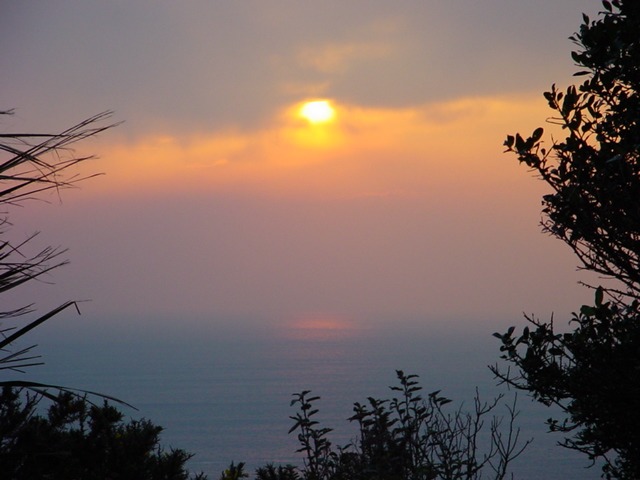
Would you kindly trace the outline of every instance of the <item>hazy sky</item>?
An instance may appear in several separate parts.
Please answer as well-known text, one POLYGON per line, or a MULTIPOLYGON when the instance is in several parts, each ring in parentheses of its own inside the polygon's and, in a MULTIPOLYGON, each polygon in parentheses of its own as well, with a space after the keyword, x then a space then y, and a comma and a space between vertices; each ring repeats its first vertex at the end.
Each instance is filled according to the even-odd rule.
POLYGON ((0 8, 0 107, 16 109, 16 115, 0 124, 1 131, 58 131, 100 111, 113 110, 120 126, 78 146, 78 154, 96 153, 101 157, 90 168, 107 174, 45 203, 33 203, 11 213, 16 236, 42 230, 41 242, 70 247, 71 265, 51 276, 56 285, 38 289, 38 305, 47 308, 68 299, 92 299, 82 308, 87 319, 100 318, 119 324, 133 321, 176 321, 183 323, 268 322, 294 326, 418 322, 458 325, 520 322, 521 311, 565 315, 590 299, 590 293, 577 287, 576 261, 562 244, 539 233, 540 197, 545 189, 513 157, 502 153, 505 134, 532 131, 550 115, 541 93, 553 83, 564 86, 573 81, 570 36, 579 26, 582 11, 594 16, 601 2, 584 0, 329 1, 56 1, 3 2, 0 8), (315 125, 298 115, 302 103, 320 98, 330 101, 336 113, 332 121, 315 125))

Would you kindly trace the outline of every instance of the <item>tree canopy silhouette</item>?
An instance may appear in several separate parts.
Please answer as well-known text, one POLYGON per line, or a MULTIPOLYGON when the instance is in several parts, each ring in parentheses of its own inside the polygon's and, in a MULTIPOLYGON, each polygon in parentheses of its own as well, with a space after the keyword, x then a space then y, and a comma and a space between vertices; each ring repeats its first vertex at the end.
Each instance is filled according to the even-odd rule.
POLYGON ((579 258, 581 268, 613 280, 604 287, 589 284, 595 291, 595 305, 581 307, 571 320, 575 330, 559 334, 552 319, 547 323, 532 316, 526 317, 534 328, 525 327, 518 337, 513 326, 505 334, 495 334, 502 342, 503 359, 516 366, 517 375, 496 366, 491 368, 499 379, 527 392, 544 404, 560 406, 566 417, 548 420, 551 430, 565 432, 564 446, 587 454, 590 459, 604 461, 603 476, 610 478, 640 478, 640 413, 637 408, 640 391, 640 146, 640 3, 629 0, 602 1, 603 9, 595 22, 585 15, 579 31, 570 38, 578 47, 571 55, 580 69, 575 75, 587 79, 562 91, 554 85, 544 95, 555 115, 548 121, 561 127, 563 139, 552 139, 550 146, 545 146, 543 128, 538 128, 529 136, 509 135, 504 143, 508 152, 512 152, 550 187, 551 192, 543 197, 543 230, 567 244, 579 258))
POLYGON ((630 1, 604 1, 605 11, 597 21, 592 21, 585 15, 579 32, 570 37, 580 48, 571 55, 581 69, 575 75, 589 77, 581 84, 561 91, 554 85, 544 95, 555 115, 549 121, 561 126, 567 138, 553 142, 549 148, 544 148, 542 127, 537 129, 526 140, 518 134, 508 136, 505 144, 508 150, 516 153, 520 161, 535 171, 551 188, 551 193, 543 197, 544 230, 569 245, 581 261, 582 267, 622 282, 625 290, 618 293, 640 298, 640 163, 639 159, 640 131, 640 102, 639 93, 640 78, 639 3, 630 1))

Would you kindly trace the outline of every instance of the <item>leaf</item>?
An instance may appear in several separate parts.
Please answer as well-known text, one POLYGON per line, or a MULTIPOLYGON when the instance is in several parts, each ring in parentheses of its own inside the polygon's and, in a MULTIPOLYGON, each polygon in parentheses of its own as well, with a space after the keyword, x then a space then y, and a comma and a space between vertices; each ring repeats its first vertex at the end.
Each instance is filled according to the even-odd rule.
POLYGON ((572 86, 567 89, 567 93, 564 99, 561 110, 563 114, 568 115, 575 106, 577 100, 577 96, 575 91, 575 87, 572 86))
POLYGON ((23 388, 29 389, 37 392, 51 399, 55 400, 55 397, 47 393, 44 389, 48 388, 57 390, 61 392, 66 392, 78 397, 86 394, 96 396, 108 400, 110 400, 137 410, 139 410, 131 404, 112 396, 89 390, 67 387, 51 384, 45 384, 37 382, 27 381, 0 381, 0 387, 23 388))
POLYGON ((516 138, 512 135, 508 135, 503 145, 507 147, 507 148, 511 148, 513 146, 515 139, 516 138))
POLYGON ((297 423, 289 429, 288 434, 290 434, 298 428, 299 424, 300 423, 297 423))
POLYGON ((596 313, 596 309, 590 306, 584 305, 580 307, 580 313, 585 316, 587 317, 591 317, 595 315, 596 313))
POLYGON ((544 130, 542 127, 538 127, 533 133, 531 137, 532 142, 537 142, 542 136, 544 132, 544 130))
POLYGON ((595 303, 598 307, 602 305, 604 292, 603 291, 602 287, 598 287, 596 290, 595 297, 595 303))
POLYGON ((69 301, 52 310, 46 314, 31 322, 27 325, 11 335, 5 338, 0 341, 0 349, 1 349, 12 343, 14 341, 36 327, 69 307, 74 306, 78 309, 77 302, 69 301))

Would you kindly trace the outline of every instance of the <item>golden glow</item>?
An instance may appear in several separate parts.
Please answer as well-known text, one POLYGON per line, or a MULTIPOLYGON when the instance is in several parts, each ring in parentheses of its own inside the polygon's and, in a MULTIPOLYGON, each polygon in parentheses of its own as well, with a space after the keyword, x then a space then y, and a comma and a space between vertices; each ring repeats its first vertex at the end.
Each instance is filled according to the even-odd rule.
POLYGON ((517 125, 520 132, 532 131, 547 114, 548 106, 535 94, 519 97, 465 98, 398 109, 365 108, 360 106, 328 103, 335 112, 334 121, 317 124, 302 119, 301 112, 306 103, 290 105, 268 125, 255 130, 231 129, 179 136, 160 133, 133 141, 115 141, 112 134, 96 151, 101 158, 107 159, 107 176, 87 190, 92 195, 99 191, 105 195, 124 190, 141 194, 154 190, 165 192, 171 188, 219 192, 247 192, 280 196, 363 197, 407 196, 438 199, 455 189, 457 201, 507 185, 519 188, 535 188, 537 184, 524 175, 516 162, 507 162, 502 152, 503 137, 517 125))
POLYGON ((354 335, 360 330, 358 326, 350 320, 341 316, 330 314, 311 314, 299 318, 285 325, 283 330, 282 335, 290 338, 310 340, 325 340, 345 338, 354 335))
POLYGON ((328 100, 318 100, 305 103, 301 108, 299 113, 304 118, 313 124, 326 123, 332 120, 335 116, 335 111, 328 100))

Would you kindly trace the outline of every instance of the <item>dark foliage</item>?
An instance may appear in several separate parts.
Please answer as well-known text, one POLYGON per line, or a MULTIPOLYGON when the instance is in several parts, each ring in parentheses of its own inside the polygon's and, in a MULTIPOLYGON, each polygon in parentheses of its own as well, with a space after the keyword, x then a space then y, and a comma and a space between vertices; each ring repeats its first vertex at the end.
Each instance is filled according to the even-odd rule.
POLYGON ((567 333, 557 333, 552 322, 542 322, 533 317, 527 317, 534 328, 525 327, 520 336, 514 336, 514 329, 510 328, 505 334, 496 334, 502 341, 503 358, 517 367, 520 374, 514 375, 492 366, 497 376, 508 383, 531 393, 535 399, 547 405, 558 405, 566 414, 565 419, 548 419, 549 430, 573 435, 565 438, 561 445, 585 453, 590 460, 603 459, 605 463, 603 474, 608 478, 640 479, 640 413, 637 407, 640 396, 640 313, 636 300, 628 307, 615 302, 603 302, 603 290, 597 290, 595 306, 584 306, 579 314, 574 314, 573 322, 575 329, 567 333))
POLYGON ((552 320, 546 323, 532 316, 526 316, 532 327, 525 327, 519 336, 513 326, 505 334, 495 334, 502 342, 503 359, 515 366, 517 374, 496 366, 491 369, 500 380, 527 392, 546 405, 557 404, 565 414, 563 418, 547 420, 551 430, 566 433, 563 446, 585 453, 592 460, 602 459, 604 478, 640 479, 640 415, 637 410, 640 385, 640 233, 640 1, 602 1, 604 10, 595 22, 584 16, 580 31, 571 38, 579 47, 571 56, 581 69, 576 75, 588 77, 583 83, 560 92, 554 85, 544 96, 556 114, 550 121, 561 126, 567 138, 554 141, 549 148, 544 148, 542 127, 525 139, 519 134, 507 137, 505 146, 551 187, 551 193, 543 197, 543 230, 571 246, 581 263, 581 268, 600 274, 617 283, 595 289, 595 305, 582 307, 571 321, 574 331, 559 334, 552 320))
MULTIPOLYGON (((77 396, 63 391, 43 415, 37 412, 41 396, 28 394, 22 395, 20 391, 5 386, 0 393, 0 471, 3 478, 15 480, 50 479, 69 480, 73 479, 92 480, 116 479, 145 480, 186 480, 190 477, 184 463, 192 456, 181 449, 165 451, 159 446, 159 438, 162 428, 147 420, 124 422, 122 413, 109 404, 95 405, 77 396)), ((204 476, 198 474, 197 479, 204 480, 204 476)))
POLYGON ((271 464, 256 469, 256 480, 300 480, 300 476, 295 467, 291 465, 281 466, 275 466, 271 464))
POLYGON ((567 137, 555 142, 548 149, 542 145, 543 129, 538 128, 526 139, 519 135, 509 135, 505 143, 507 150, 516 153, 519 160, 535 171, 551 188, 551 193, 543 197, 544 230, 569 245, 581 261, 582 267, 622 282, 624 290, 619 292, 636 298, 640 295, 640 137, 640 5, 634 1, 603 2, 606 10, 596 22, 585 16, 579 32, 571 37, 580 49, 571 55, 581 69, 577 74, 589 76, 582 84, 559 91, 554 84, 544 95, 554 113, 551 122, 561 126, 567 137))
MULTIPOLYGON (((0 312, 0 319, 3 323, 0 329, 0 370, 23 371, 24 368, 40 364, 39 357, 33 353, 33 345, 13 350, 13 344, 38 326, 70 308, 77 308, 76 302, 68 301, 46 313, 24 322, 24 317, 35 313, 34 304, 6 308, 11 302, 7 294, 26 283, 39 279, 53 270, 68 263, 62 258, 66 250, 52 247, 29 251, 36 233, 19 242, 10 241, 8 233, 11 226, 8 212, 9 208, 37 198, 44 192, 62 190, 94 175, 80 176, 73 169, 94 157, 88 156, 75 156, 69 148, 77 142, 94 136, 115 125, 102 123, 111 115, 107 112, 92 117, 59 133, 0 133, 0 293, 5 294, 3 308, 0 312)), ((0 386, 10 386, 28 388, 46 395, 46 387, 62 388, 31 381, 0 380, 0 386)), ((10 115, 12 111, 0 111, 0 116, 10 115)))
MULTIPOLYGON (((314 406, 319 399, 308 391, 295 394, 292 403, 299 410, 291 419, 295 422, 289 433, 296 432, 300 445, 298 452, 303 454, 304 466, 300 471, 294 466, 276 467, 269 465, 256 470, 256 480, 472 480, 483 478, 507 479, 509 463, 524 451, 530 441, 520 442, 519 430, 513 425, 516 417, 515 404, 507 406, 508 417, 491 416, 487 431, 483 429, 487 416, 495 410, 502 396, 489 403, 481 402, 476 394, 472 412, 463 412, 462 408, 448 412, 445 406, 452 402, 435 391, 423 399, 416 376, 397 371, 399 386, 390 387, 398 395, 388 400, 369 398, 366 404, 354 403, 354 414, 349 420, 358 424, 358 434, 352 445, 334 448, 328 436, 332 429, 320 426, 315 418, 318 411, 314 406)), ((233 480, 247 477, 243 464, 232 465, 221 475, 220 480, 233 480)))

